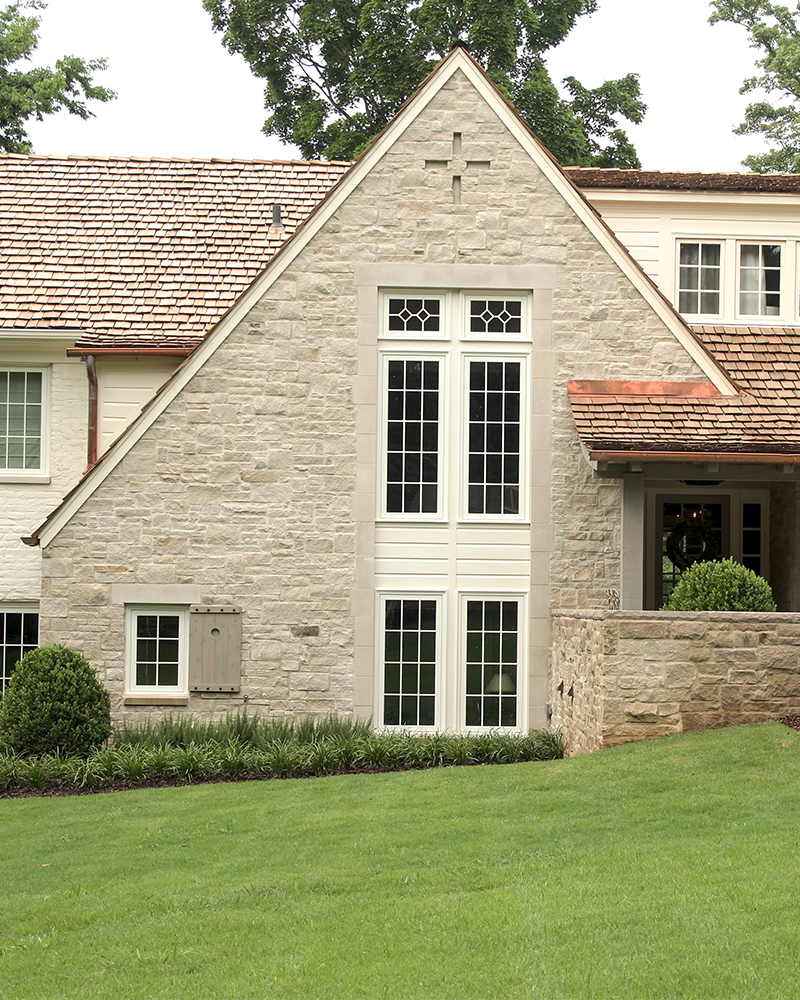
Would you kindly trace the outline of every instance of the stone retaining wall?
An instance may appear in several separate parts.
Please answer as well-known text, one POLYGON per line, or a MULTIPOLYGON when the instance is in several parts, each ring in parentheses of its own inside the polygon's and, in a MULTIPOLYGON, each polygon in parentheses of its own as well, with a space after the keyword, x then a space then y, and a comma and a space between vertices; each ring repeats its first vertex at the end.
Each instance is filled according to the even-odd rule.
POLYGON ((707 612, 582 612, 556 612, 553 625, 553 653, 549 696, 553 709, 552 723, 563 730, 575 754, 629 740, 765 720, 783 715, 800 715, 800 614, 762 614, 707 612))

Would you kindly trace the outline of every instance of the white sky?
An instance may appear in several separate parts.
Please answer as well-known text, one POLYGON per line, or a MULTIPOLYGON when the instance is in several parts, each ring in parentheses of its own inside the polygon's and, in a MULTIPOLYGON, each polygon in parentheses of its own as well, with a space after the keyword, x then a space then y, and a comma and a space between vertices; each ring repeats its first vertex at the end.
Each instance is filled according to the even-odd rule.
MULTIPOLYGON (((263 82, 253 78, 243 58, 226 53, 200 0, 51 0, 42 15, 41 38, 33 63, 52 66, 56 58, 71 53, 85 58, 108 57, 109 69, 96 80, 119 93, 116 101, 93 105, 96 117, 86 122, 64 113, 30 125, 29 134, 37 153, 191 157, 296 158, 299 152, 263 135, 263 82)), ((739 170, 742 157, 765 148, 755 137, 735 137, 730 130, 741 121, 747 100, 737 93, 743 79, 753 72, 755 52, 748 47, 745 30, 729 24, 709 26, 707 0, 600 0, 600 11, 584 19, 547 61, 554 81, 573 74, 588 88, 632 71, 638 73, 649 110, 643 125, 627 127, 646 169, 739 170)))

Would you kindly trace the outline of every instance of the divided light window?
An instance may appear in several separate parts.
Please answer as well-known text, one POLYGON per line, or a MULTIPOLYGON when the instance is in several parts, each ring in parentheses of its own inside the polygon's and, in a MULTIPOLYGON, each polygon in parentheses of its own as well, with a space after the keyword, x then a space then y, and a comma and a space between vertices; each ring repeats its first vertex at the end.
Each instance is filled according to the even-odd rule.
POLYGON ((468 514, 520 514, 521 365, 521 361, 475 360, 468 364, 468 514))
POLYGON ((7 370, 0 372, 0 469, 11 470, 39 470, 42 463, 43 372, 7 370))
POLYGON ((184 693, 187 689, 187 612, 184 608, 157 606, 157 607, 128 608, 128 680, 127 687, 129 691, 184 693))
POLYGON ((23 655, 38 646, 39 616, 36 610, 0 610, 0 691, 4 690, 16 665, 23 655))
POLYGON ((404 598, 386 600, 384 617, 383 696, 383 724, 389 726, 434 726, 436 721, 437 600, 433 599, 404 598))
POLYGON ((502 338, 511 339, 518 338, 522 332, 522 301, 518 299, 471 299, 470 306, 469 330, 471 334, 485 334, 498 335, 502 338))
POLYGON ((739 293, 739 311, 741 315, 779 315, 781 310, 781 246, 770 244, 740 244, 739 293))
POLYGON ((679 312, 686 314, 701 314, 718 315, 720 311, 721 265, 721 243, 680 243, 679 260, 679 312))
POLYGON ((516 727, 518 715, 518 675, 520 642, 519 623, 519 602, 515 600, 466 600, 466 711, 465 722, 468 727, 516 727))
POLYGON ((387 375, 388 394, 387 407, 386 507, 387 513, 437 513, 439 504, 439 459, 440 361, 432 359, 389 359, 387 375))
POLYGON ((438 298, 408 297, 390 297, 388 303, 388 329, 390 333, 397 334, 409 333, 413 334, 424 333, 437 333, 441 331, 441 322, 442 300, 438 298))

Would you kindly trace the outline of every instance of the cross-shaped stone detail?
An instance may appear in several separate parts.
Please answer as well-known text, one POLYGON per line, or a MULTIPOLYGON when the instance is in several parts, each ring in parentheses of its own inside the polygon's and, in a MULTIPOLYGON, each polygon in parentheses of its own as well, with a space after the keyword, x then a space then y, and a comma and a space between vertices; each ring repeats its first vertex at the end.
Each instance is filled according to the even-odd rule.
POLYGON ((462 149, 462 133, 453 133, 453 150, 451 160, 425 160, 425 169, 446 169, 452 175, 452 186, 453 202, 456 206, 461 204, 461 181, 464 173, 480 169, 488 169, 491 165, 491 160, 467 160, 463 158, 462 149))

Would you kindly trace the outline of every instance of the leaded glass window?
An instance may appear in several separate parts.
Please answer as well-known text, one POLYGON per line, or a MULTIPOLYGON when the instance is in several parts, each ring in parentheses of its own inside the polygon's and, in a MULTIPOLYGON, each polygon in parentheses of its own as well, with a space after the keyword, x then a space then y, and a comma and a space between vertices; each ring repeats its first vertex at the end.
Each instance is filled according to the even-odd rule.
POLYGON ((516 338, 522 333, 522 301, 511 299, 471 299, 470 306, 469 329, 471 333, 496 335, 500 338, 516 338))
POLYGON ((397 297, 391 296, 388 303, 388 328, 390 332, 398 334, 407 333, 439 333, 441 329, 441 317, 442 301, 438 298, 410 297, 397 297))

